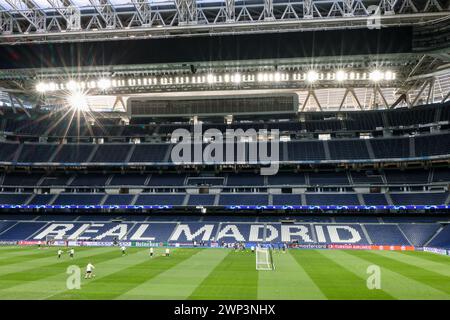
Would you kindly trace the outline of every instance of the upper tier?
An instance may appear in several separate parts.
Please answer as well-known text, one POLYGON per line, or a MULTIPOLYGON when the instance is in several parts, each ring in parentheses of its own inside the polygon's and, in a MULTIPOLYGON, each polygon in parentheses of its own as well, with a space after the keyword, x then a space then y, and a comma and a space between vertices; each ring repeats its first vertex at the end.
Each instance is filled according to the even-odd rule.
MULTIPOLYGON (((325 133, 348 132, 356 134, 362 132, 369 132, 378 135, 385 129, 401 130, 410 129, 421 131, 427 131, 429 126, 438 125, 448 128, 450 116, 450 102, 411 108, 403 108, 388 110, 362 111, 316 112, 309 112, 282 116, 288 119, 268 120, 274 116, 252 115, 250 120, 236 117, 233 123, 224 125, 223 118, 209 119, 203 119, 203 131, 213 127, 223 132, 227 129, 279 129, 283 135, 296 135, 308 133, 325 133)), ((94 114, 94 120, 89 123, 83 116, 78 119, 72 119, 72 115, 65 110, 60 112, 50 113, 43 111, 35 111, 31 112, 31 118, 24 114, 15 114, 7 110, 3 110, 4 114, 0 122, 0 132, 8 136, 35 137, 105 137, 126 138, 137 137, 146 138, 151 137, 168 138, 176 128, 183 128, 193 131, 193 125, 188 123, 188 119, 173 119, 168 123, 155 123, 155 119, 150 118, 131 118, 130 125, 120 124, 120 118, 109 114, 94 114)))
MULTIPOLYGON (((267 163, 259 155, 256 163, 249 158, 249 152, 256 143, 236 143, 234 156, 227 160, 228 148, 223 146, 224 156, 210 162, 205 156, 208 152, 203 151, 203 159, 194 158, 195 150, 189 160, 182 163, 173 163, 171 154, 175 144, 169 143, 144 143, 140 144, 120 143, 95 144, 91 143, 71 143, 67 144, 45 143, 23 143, 5 142, 0 144, 0 164, 7 165, 39 165, 52 166, 75 165, 134 165, 213 164, 250 164, 267 163), (246 150, 243 158, 239 157, 244 153, 238 152, 239 148, 246 150)), ((282 142, 278 144, 278 154, 274 154, 269 160, 273 163, 279 162, 287 164, 317 163, 368 162, 446 159, 450 157, 450 133, 438 133, 406 137, 355 139, 305 140, 282 142)), ((204 151, 209 144, 203 144, 202 147, 204 151)), ((269 144, 269 156, 273 147, 269 144)), ((190 146, 192 151, 196 147, 190 146)))

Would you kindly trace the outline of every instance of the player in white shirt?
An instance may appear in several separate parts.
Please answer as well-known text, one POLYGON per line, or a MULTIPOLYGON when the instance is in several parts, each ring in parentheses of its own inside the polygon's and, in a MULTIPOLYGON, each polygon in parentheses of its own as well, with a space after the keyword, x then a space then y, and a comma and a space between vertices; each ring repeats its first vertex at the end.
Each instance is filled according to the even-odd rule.
POLYGON ((122 252, 122 256, 126 255, 126 247, 124 246, 121 247, 122 252))
POLYGON ((69 252, 70 258, 73 259, 74 257, 74 250, 72 247, 69 252))
POLYGON ((154 249, 151 247, 149 251, 150 257, 152 258, 154 254, 154 249))
POLYGON ((58 255, 58 259, 60 259, 62 254, 63 254, 63 252, 60 248, 57 253, 58 255))
POLYGON ((165 256, 169 257, 170 256, 170 252, 169 248, 166 248, 165 252, 165 256))
POLYGON ((90 278, 91 278, 93 274, 93 270, 96 268, 90 263, 92 262, 89 262, 86 268, 86 270, 85 279, 90 278))
POLYGON ((254 253, 255 251, 255 247, 253 246, 251 246, 251 252, 254 253))

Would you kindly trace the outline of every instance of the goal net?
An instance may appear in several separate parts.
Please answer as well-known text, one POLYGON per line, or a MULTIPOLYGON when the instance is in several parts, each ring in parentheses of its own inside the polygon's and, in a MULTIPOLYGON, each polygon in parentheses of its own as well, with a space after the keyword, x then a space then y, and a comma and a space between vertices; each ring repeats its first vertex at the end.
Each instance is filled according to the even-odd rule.
POLYGON ((256 270, 263 270, 261 271, 268 270, 274 270, 275 268, 273 263, 272 252, 269 248, 256 248, 256 270))

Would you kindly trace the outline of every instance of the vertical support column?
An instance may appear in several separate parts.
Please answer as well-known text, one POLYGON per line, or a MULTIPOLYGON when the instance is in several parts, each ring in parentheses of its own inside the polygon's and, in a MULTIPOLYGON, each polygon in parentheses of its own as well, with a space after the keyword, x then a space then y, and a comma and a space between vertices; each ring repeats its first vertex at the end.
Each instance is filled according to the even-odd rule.
POLYGON ((303 18, 306 19, 312 19, 313 17, 313 0, 304 0, 303 5, 303 18))
POLYGON ((273 0, 264 0, 264 13, 263 11, 264 20, 269 21, 275 20, 274 14, 273 11, 273 0))
POLYGON ((226 20, 227 23, 230 23, 235 21, 235 0, 225 0, 225 4, 226 6, 225 10, 226 20))

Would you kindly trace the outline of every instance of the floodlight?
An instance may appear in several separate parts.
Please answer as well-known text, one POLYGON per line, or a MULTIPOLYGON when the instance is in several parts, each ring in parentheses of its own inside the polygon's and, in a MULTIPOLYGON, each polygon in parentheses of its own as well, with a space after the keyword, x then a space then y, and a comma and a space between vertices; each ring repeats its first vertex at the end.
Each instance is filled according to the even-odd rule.
POLYGON ((98 81, 98 88, 102 90, 106 90, 110 88, 112 86, 111 81, 111 80, 103 78, 98 81))
POLYGON ((214 75, 212 74, 208 74, 207 77, 207 82, 210 83, 214 83, 214 75))
POLYGON ((89 110, 88 102, 87 100, 87 96, 82 92, 73 92, 67 97, 67 101, 70 107, 75 109, 77 110, 84 111, 89 110))
POLYGON ((383 80, 384 76, 382 72, 378 70, 373 70, 369 75, 369 79, 375 82, 379 82, 379 81, 383 80))
POLYGON ((312 83, 318 80, 319 79, 319 75, 316 71, 312 70, 310 70, 306 75, 306 80, 311 83, 312 83))
POLYGON ((47 90, 47 85, 45 83, 41 82, 40 81, 37 85, 36 83, 35 90, 40 93, 45 93, 47 90))
POLYGON ((277 82, 281 81, 281 76, 279 72, 276 72, 274 75, 274 81, 277 82))
POLYGON ((340 82, 347 80, 348 76, 346 72, 342 70, 338 70, 340 71, 337 71, 335 75, 335 79, 340 82))
POLYGON ((234 83, 240 83, 241 81, 241 74, 239 73, 235 73, 232 80, 234 83))
POLYGON ((70 81, 66 83, 66 88, 71 91, 73 91, 77 90, 78 85, 77 84, 74 80, 70 80, 70 81))

